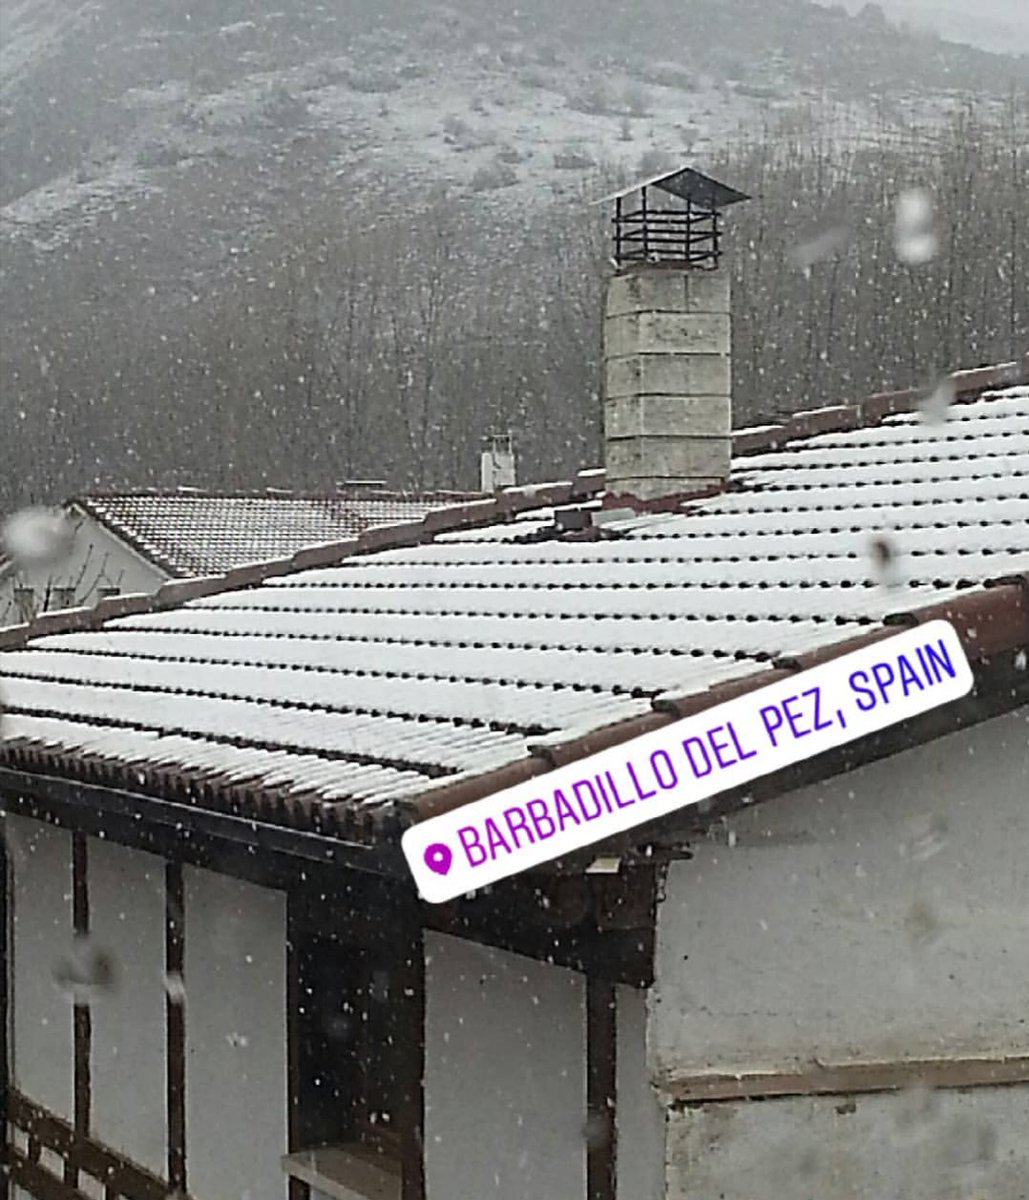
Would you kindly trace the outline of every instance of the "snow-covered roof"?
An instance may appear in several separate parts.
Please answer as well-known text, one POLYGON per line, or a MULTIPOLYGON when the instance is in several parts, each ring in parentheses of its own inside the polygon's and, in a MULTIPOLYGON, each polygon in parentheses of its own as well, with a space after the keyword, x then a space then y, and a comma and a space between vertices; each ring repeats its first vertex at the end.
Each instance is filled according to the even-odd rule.
MULTIPOLYGON (((824 649, 868 630, 891 614, 969 594, 991 580, 1029 573, 1029 388, 1021 385, 951 409, 945 425, 925 424, 914 414, 893 415, 874 427, 822 434, 734 460, 731 491, 663 513, 592 512, 592 528, 563 535, 547 509, 481 528, 426 526, 421 540, 384 551, 354 554, 331 566, 274 575, 245 590, 218 591, 176 607, 108 620, 98 629, 36 637, 2 656, 0 674, 7 762, 84 755, 145 788, 148 771, 172 772, 202 784, 240 785, 265 797, 277 820, 346 828, 347 821, 526 760, 538 742, 552 745, 653 712, 656 705, 758 672, 764 664, 824 649)), ((558 493, 539 492, 541 507, 558 493)))
POLYGON ((78 496, 73 503, 103 524, 153 563, 176 578, 215 573, 257 561, 288 557, 303 547, 353 537, 372 527, 419 519, 431 510, 453 504, 456 494, 348 493, 317 495, 283 492, 235 493, 181 489, 169 491, 142 491, 78 496))

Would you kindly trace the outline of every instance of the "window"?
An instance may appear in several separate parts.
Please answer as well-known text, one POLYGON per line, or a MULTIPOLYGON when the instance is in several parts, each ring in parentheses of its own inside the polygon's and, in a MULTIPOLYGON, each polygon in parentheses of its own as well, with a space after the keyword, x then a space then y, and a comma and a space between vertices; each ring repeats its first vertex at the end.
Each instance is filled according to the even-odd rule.
POLYGON ((358 1069, 359 1087, 355 1105, 356 1127, 361 1140, 385 1150, 399 1149, 396 1127, 398 1112, 399 1049, 398 1022, 399 998, 393 994, 394 974, 376 963, 370 954, 362 951, 357 959, 353 1002, 356 1007, 358 1026, 358 1069))
POLYGON ((297 1073, 297 1131, 300 1147, 360 1143, 390 1157, 400 1153, 397 1127, 400 1071, 399 1007, 394 974, 378 955, 328 937, 306 939, 298 949, 297 1073))
POLYGON ((116 586, 101 586, 97 588, 97 594, 100 600, 119 595, 121 591, 120 587, 116 586))

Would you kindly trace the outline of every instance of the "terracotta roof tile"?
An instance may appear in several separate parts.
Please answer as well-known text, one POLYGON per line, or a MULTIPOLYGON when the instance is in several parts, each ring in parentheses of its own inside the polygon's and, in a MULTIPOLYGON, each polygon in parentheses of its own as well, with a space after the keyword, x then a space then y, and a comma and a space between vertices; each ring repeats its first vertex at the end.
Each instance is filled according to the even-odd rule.
POLYGON ((462 507, 453 514, 295 557, 289 571, 247 576, 250 584, 197 580, 198 595, 176 608, 150 603, 101 624, 26 640, 22 630, 0 663, 8 762, 36 769, 122 771, 133 789, 164 788, 202 773, 207 804, 239 803, 238 788, 273 821, 326 822, 352 831, 401 808, 429 812, 615 739, 838 652, 840 643, 881 634, 890 615, 924 609, 952 614, 972 654, 997 654, 1029 639, 1029 611, 1021 583, 986 589, 990 580, 1029 576, 1029 386, 958 406, 944 426, 924 425, 913 415, 892 415, 875 427, 834 428, 734 462, 735 490, 662 513, 598 513, 591 489, 584 492, 595 541, 560 535, 548 506, 573 503, 577 484, 552 485, 462 507))
POLYGON ((174 576, 187 577, 216 573, 257 561, 288 557, 304 547, 355 538, 374 527, 419 520, 432 510, 454 505, 454 494, 407 495, 398 493, 309 495, 281 493, 223 493, 192 491, 147 491, 84 496, 74 502, 145 556, 174 576))

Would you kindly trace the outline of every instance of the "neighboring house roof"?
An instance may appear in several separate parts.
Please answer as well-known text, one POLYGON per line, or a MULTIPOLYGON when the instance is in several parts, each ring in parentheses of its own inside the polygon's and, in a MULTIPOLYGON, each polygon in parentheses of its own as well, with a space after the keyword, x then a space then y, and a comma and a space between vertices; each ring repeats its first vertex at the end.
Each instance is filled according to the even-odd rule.
MULTIPOLYGON (((661 512, 606 512, 604 523, 565 534, 556 529, 553 511, 534 507, 587 497, 583 507, 596 509, 597 475, 428 515, 420 526, 370 532, 357 543, 303 552, 291 562, 207 582, 169 585, 138 610, 111 601, 72 620, 81 631, 32 636, 70 626, 43 619, 0 642, 14 648, 1 661, 7 765, 91 776, 134 790, 189 796, 188 802, 357 838, 483 794, 591 751, 606 737, 618 740, 837 652, 856 637, 881 637, 884 618, 921 609, 956 620, 972 658, 1029 643, 1029 386, 956 406, 943 426, 926 425, 913 414, 884 416, 902 404, 880 402, 874 424, 850 410, 835 423, 843 428, 735 459, 731 491, 661 512)), ((782 431, 748 436, 747 449, 783 442, 782 431)))
POLYGON ((254 562, 288 557, 303 547, 354 537, 369 528, 420 519, 431 510, 453 504, 459 493, 408 494, 384 492, 364 494, 237 493, 185 489, 173 491, 144 491, 86 495, 71 501, 171 576, 181 578, 216 573, 254 562))

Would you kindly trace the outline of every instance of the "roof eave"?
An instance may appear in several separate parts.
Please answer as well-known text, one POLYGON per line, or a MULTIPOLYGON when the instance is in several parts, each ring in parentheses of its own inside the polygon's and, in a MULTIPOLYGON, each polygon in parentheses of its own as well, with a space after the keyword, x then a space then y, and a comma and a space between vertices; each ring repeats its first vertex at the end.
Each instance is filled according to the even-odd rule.
POLYGON ((879 627, 810 652, 781 659, 753 673, 680 698, 656 697, 652 712, 624 720, 561 743, 531 746, 529 757, 489 773, 431 790, 403 806, 409 823, 417 823, 481 799, 693 715, 894 635, 898 626, 912 627, 942 618, 952 623, 972 664, 987 664, 995 657, 1015 653, 1029 646, 1029 574, 1009 576, 945 601, 888 615, 879 627))

